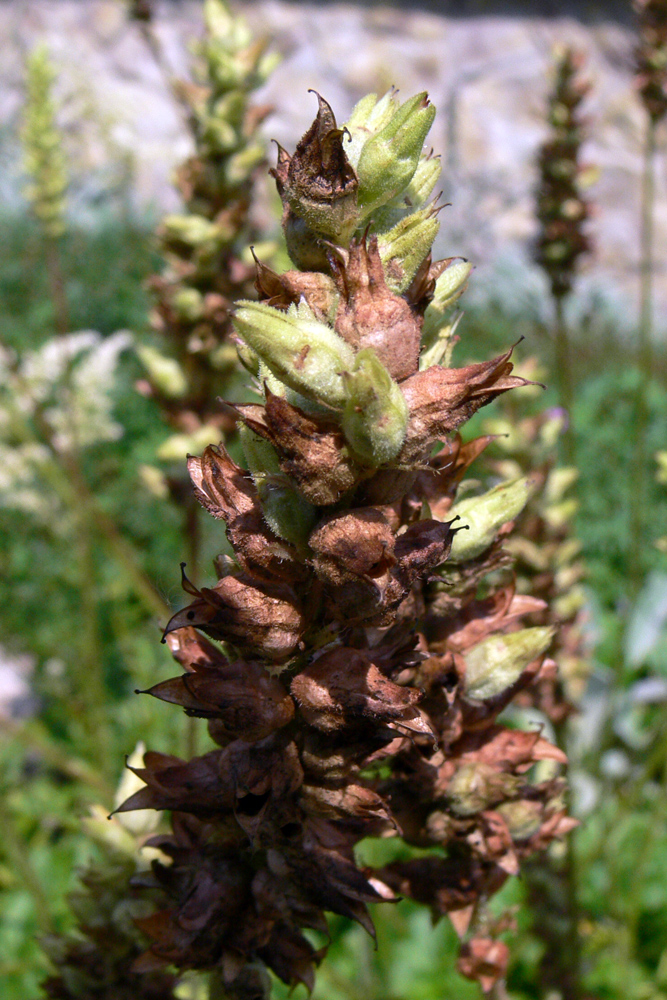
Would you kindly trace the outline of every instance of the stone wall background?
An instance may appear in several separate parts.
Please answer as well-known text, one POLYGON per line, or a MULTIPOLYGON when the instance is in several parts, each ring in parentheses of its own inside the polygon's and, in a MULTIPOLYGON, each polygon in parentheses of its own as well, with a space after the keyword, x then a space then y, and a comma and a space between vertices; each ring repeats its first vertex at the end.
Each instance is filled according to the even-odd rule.
MULTIPOLYGON (((441 213, 440 253, 465 255, 477 263, 476 294, 494 295, 507 307, 540 309, 541 276, 530 263, 535 152, 545 133, 543 118, 551 53, 556 42, 571 43, 587 51, 594 88, 586 109, 591 123, 591 138, 585 149, 586 159, 600 167, 600 180, 590 192, 599 207, 592 227, 598 251, 581 278, 573 309, 586 311, 594 299, 629 330, 636 314, 639 201, 643 115, 632 91, 632 32, 618 20, 607 20, 599 3, 586 24, 565 16, 548 17, 498 13, 498 2, 476 16, 448 16, 430 10, 331 3, 322 6, 273 0, 235 4, 258 34, 268 34, 284 60, 258 99, 271 101, 276 110, 266 123, 266 133, 290 150, 313 119, 316 103, 308 88, 320 91, 333 106, 341 122, 362 94, 396 85, 405 96, 425 87, 439 111, 430 141, 443 156, 443 199, 453 203, 441 213)), ((170 179, 173 168, 189 151, 188 137, 173 99, 135 24, 129 23, 121 0, 4 0, 0 5, 0 36, 4 44, 0 69, 0 201, 14 205, 21 195, 15 134, 22 97, 24 53, 39 40, 46 40, 59 73, 58 87, 75 171, 76 207, 84 217, 91 206, 132 181, 133 210, 163 212, 177 205, 170 179)), ((190 58, 188 44, 202 29, 199 0, 157 3, 156 29, 174 74, 186 74, 190 58)), ((661 155, 658 168, 658 330, 667 332, 667 157, 661 155)), ((665 153, 667 128, 660 136, 661 152, 665 153)))

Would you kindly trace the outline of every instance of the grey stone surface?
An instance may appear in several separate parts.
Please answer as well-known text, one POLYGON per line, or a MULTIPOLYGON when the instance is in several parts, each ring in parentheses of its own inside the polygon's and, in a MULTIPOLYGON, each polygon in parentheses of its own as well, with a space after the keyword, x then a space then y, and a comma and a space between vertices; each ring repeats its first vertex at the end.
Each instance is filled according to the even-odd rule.
MULTIPOLYGON (((321 90, 343 121, 359 96, 395 85, 405 96, 425 87, 440 111, 430 141, 443 155, 443 191, 451 206, 443 210, 438 248, 443 254, 464 254, 479 264, 479 288, 503 274, 500 296, 508 300, 539 279, 529 272, 528 244, 533 235, 532 200, 535 152, 545 133, 543 118, 551 53, 555 43, 572 43, 586 50, 595 88, 586 108, 592 127, 585 158, 600 167, 600 179, 590 193, 599 206, 592 228, 598 250, 580 280, 580 298, 602 286, 617 316, 630 327, 636 312, 639 202, 643 114, 633 94, 630 30, 601 18, 586 26, 572 19, 508 16, 448 17, 422 11, 334 4, 323 6, 277 0, 237 3, 256 32, 269 35, 284 59, 259 98, 271 101, 276 109, 266 125, 267 134, 290 149, 311 122, 316 102, 307 89, 321 90)), ((118 184, 132 176, 136 203, 163 211, 177 204, 169 179, 174 166, 189 150, 188 136, 164 78, 150 55, 137 28, 126 20, 122 0, 8 0, 0 5, 0 36, 6 40, 0 75, 0 119, 9 137, 20 106, 22 63, 25 51, 41 38, 47 42, 58 67, 64 119, 75 155, 77 177, 84 192, 98 183, 118 184)), ((158 4, 157 33, 174 74, 185 74, 189 62, 188 43, 200 30, 201 4, 188 1, 158 4)), ((660 328, 667 327, 667 183, 664 154, 659 158, 657 232, 660 328)), ((661 153, 665 152, 665 132, 660 132, 661 153)), ((5 183, 0 194, 16 190, 5 183)))

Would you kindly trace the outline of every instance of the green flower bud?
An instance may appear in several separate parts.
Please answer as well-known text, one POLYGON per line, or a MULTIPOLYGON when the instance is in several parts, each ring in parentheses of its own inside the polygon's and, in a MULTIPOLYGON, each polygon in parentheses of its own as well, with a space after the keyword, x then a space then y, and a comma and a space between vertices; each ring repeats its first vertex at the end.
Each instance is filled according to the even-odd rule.
POLYGON ((518 787, 523 779, 513 775, 500 772, 491 766, 480 761, 472 761, 461 765, 456 771, 447 786, 446 794, 452 812, 459 816, 471 816, 485 809, 514 792, 518 787))
MULTIPOLYGON (((451 363, 452 353, 456 342, 455 335, 458 326, 464 314, 459 312, 453 322, 443 325, 438 331, 437 336, 433 343, 420 354, 419 369, 424 371, 433 366, 449 367, 451 363)), ((520 475, 520 467, 515 475, 520 475)))
POLYGON ((505 635, 492 635, 465 653, 466 672, 464 681, 466 696, 471 699, 479 701, 489 700, 501 694, 515 683, 530 663, 546 651, 550 644, 555 631, 554 627, 533 627, 505 635))
POLYGON ((389 121, 365 142, 361 150, 357 166, 357 175, 359 180, 358 203, 366 216, 392 199, 410 183, 417 168, 425 139, 435 117, 435 107, 429 103, 426 93, 422 92, 407 101, 394 111, 389 121))
POLYGON ((244 425, 240 425, 239 431, 245 457, 254 482, 257 487, 263 514, 268 525, 279 537, 300 547, 305 545, 318 519, 317 509, 309 503, 295 490, 283 484, 287 479, 282 472, 277 452, 270 443, 257 435, 244 425))
POLYGON ((236 340, 236 348, 239 360, 245 369, 254 377, 259 377, 261 362, 255 351, 242 341, 236 340))
POLYGON ((421 157, 414 175, 409 184, 403 192, 403 196, 414 209, 424 205, 431 196, 442 171, 442 166, 439 156, 428 155, 421 157))
POLYGON ((192 250, 196 250, 204 256, 213 256, 226 243, 236 235, 231 224, 223 226, 202 216, 194 215, 170 215, 165 218, 163 224, 164 242, 187 247, 192 250))
POLYGON ((346 154, 351 164, 356 168, 362 149, 369 138, 376 134, 389 124, 397 106, 394 92, 390 90, 379 101, 376 94, 370 94, 360 100, 354 108, 350 117, 345 126, 349 136, 346 146, 346 154))
POLYGON ((385 233, 396 225, 408 215, 424 207, 432 193, 442 170, 440 159, 429 155, 421 157, 416 171, 409 185, 395 198, 373 214, 373 229, 376 234, 385 233))
POLYGON ((141 464, 138 469, 138 474, 140 479, 143 484, 152 495, 162 500, 166 500, 169 495, 169 487, 165 476, 162 470, 154 466, 147 464, 141 464))
POLYGON ((178 361, 162 354, 155 348, 149 345, 141 345, 136 348, 138 356, 145 368, 151 382, 160 394, 170 399, 180 399, 187 393, 187 381, 178 361))
POLYGON ((204 450, 207 445, 219 443, 221 435, 220 428, 207 424, 200 427, 194 432, 190 434, 176 434, 169 437, 161 444, 156 453, 158 458, 163 461, 184 461, 188 454, 196 454, 204 450))
POLYGON ((67 168, 61 134, 56 122, 56 110, 52 96, 55 74, 49 59, 47 46, 39 45, 28 57, 26 66, 27 76, 26 80, 27 96, 21 132, 24 156, 24 165, 31 182, 25 188, 25 194, 42 226, 45 233, 49 238, 58 238, 65 230, 66 193, 68 185, 67 168))
POLYGON ((527 477, 499 484, 481 496, 466 498, 453 506, 450 516, 459 516, 461 520, 457 526, 469 525, 469 530, 460 530, 455 534, 450 557, 453 562, 461 562, 476 558, 491 545, 502 525, 514 519, 524 507, 532 492, 533 484, 527 477))
POLYGON ((573 587, 565 593, 553 600, 552 605, 555 616, 561 620, 567 622, 574 618, 586 603, 586 596, 582 587, 573 587))
POLYGON ((185 322, 192 323, 197 321, 202 317, 204 310, 204 300, 203 296, 199 290, 195 288, 185 286, 178 289, 178 290, 171 300, 171 304, 177 314, 179 319, 185 322))
POLYGON ((407 289, 417 270, 431 249, 439 228, 439 223, 435 213, 431 206, 408 215, 388 232, 378 236, 378 246, 381 260, 385 268, 387 283, 392 291, 400 293, 407 289))
POLYGON ((248 145, 230 157, 224 167, 225 180, 231 187, 240 184, 248 179, 253 172, 264 159, 265 151, 263 145, 256 143, 248 145))
POLYGON ((376 467, 389 462, 397 456, 404 441, 409 413, 406 401, 397 383, 393 380, 372 349, 368 348, 358 352, 352 372, 345 373, 344 378, 347 397, 342 416, 342 426, 346 439, 357 456, 363 463, 376 467))
POLYGON ((501 804, 497 810, 505 821, 513 841, 518 842, 525 841, 538 832, 541 826, 542 820, 540 803, 536 801, 519 800, 501 804))
POLYGON ((545 500, 549 503, 558 503, 569 489, 576 483, 579 473, 577 469, 573 467, 557 467, 550 471, 544 489, 544 494, 545 500))
POLYGON ((445 323, 444 316, 465 290, 473 265, 462 258, 454 258, 439 277, 436 282, 433 299, 429 304, 425 312, 422 338, 427 348, 445 323))
POLYGON ((234 317, 234 324, 240 336, 259 356, 276 376, 288 386, 306 397, 326 404, 331 407, 342 408, 348 398, 341 373, 354 367, 354 353, 351 347, 329 327, 315 319, 312 312, 305 303, 290 308, 286 313, 264 304, 242 301, 234 317))
POLYGON ((550 505, 542 509, 542 515, 546 523, 551 529, 558 530, 567 526, 571 523, 575 516, 579 507, 579 503, 576 499, 572 498, 563 501, 557 504, 550 505))

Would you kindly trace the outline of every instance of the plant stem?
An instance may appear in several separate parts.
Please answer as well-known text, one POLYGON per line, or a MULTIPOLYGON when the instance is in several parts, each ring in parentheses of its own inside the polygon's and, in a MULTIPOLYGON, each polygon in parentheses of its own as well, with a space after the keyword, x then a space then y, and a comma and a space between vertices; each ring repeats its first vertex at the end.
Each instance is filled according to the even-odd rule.
MULTIPOLYGON (((579 930, 580 918, 578 883, 578 864, 576 838, 576 831, 572 831, 565 839, 566 852, 562 874, 564 883, 567 912, 567 929, 564 936, 569 969, 568 984, 569 990, 563 995, 570 1000, 579 1000, 582 994, 581 974, 582 970, 581 955, 581 942, 579 930)), ((566 719, 555 725, 556 744, 567 752, 568 736, 568 724, 566 719)), ((565 802, 568 814, 572 816, 572 791, 568 781, 565 791, 565 802)))
POLYGON ((24 887, 33 899, 36 920, 43 934, 53 933, 55 929, 51 917, 49 900, 35 872, 29 856, 27 844, 18 834, 13 817, 5 802, 4 789, 0 794, 0 822, 3 834, 3 849, 11 865, 21 880, 24 887))
POLYGON ((49 280, 51 299, 54 311, 55 330, 61 337, 70 331, 69 308, 65 288, 65 281, 61 261, 59 245, 56 237, 45 234, 44 240, 47 272, 49 280))
POLYGON ((648 490, 647 447, 646 439, 648 427, 648 395, 652 372, 653 277, 654 267, 654 226, 656 122, 649 115, 646 128, 641 198, 640 247, 640 309, 637 358, 640 380, 637 392, 635 425, 636 429, 630 509, 630 557, 629 561, 631 596, 636 596, 642 586, 642 559, 646 518, 646 503, 648 490))
MULTIPOLYGON (((200 533, 199 505, 192 492, 187 492, 184 504, 184 513, 186 548, 189 574, 193 583, 197 586, 199 575, 200 533)), ((187 760, 197 755, 198 750, 200 722, 195 716, 187 717, 185 740, 187 760)))
POLYGON ((78 757, 74 757, 55 743, 36 719, 23 724, 19 724, 9 719, 3 719, 0 723, 0 735, 7 733, 12 739, 21 744, 28 750, 37 754, 49 765, 76 781, 80 781, 95 790, 97 794, 102 796, 104 803, 109 805, 113 802, 114 788, 99 772, 88 763, 78 757))
POLYGON ((555 322, 554 327, 554 340, 559 394, 561 407, 566 411, 567 419, 565 431, 562 439, 564 460, 567 465, 573 465, 575 461, 575 454, 573 420, 573 402, 574 392, 569 338, 564 313, 564 295, 554 295, 555 322))

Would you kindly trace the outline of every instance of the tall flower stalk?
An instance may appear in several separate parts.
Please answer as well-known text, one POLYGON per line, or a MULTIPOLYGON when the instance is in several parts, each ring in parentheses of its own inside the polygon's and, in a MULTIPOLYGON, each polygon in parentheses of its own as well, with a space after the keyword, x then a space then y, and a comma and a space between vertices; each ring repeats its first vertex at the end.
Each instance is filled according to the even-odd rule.
POLYGON ((56 121, 56 108, 52 93, 55 74, 45 45, 40 45, 29 54, 26 65, 26 98, 21 138, 24 152, 24 169, 30 180, 24 192, 42 231, 56 330, 60 335, 69 332, 69 314, 60 254, 60 239, 65 231, 65 215, 68 180, 66 159, 62 144, 62 137, 56 121))
MULTIPOLYGON (((572 531, 578 504, 572 493, 577 480, 577 469, 557 465, 558 441, 567 418, 562 410, 547 411, 535 416, 527 416, 519 394, 511 394, 504 403, 501 416, 485 421, 484 430, 494 435, 494 446, 488 451, 490 471, 509 479, 528 472, 535 485, 530 500, 516 520, 516 535, 506 543, 515 558, 518 591, 543 600, 543 607, 531 623, 554 626, 558 630, 551 651, 551 673, 544 670, 541 682, 519 696, 518 704, 537 708, 554 726, 558 746, 568 749, 568 720, 583 696, 590 671, 590 660, 585 635, 585 598, 581 582, 584 574, 579 543, 572 531)), ((546 859, 532 859, 523 873, 532 911, 534 933, 543 941, 544 950, 540 965, 541 988, 558 990, 566 1000, 574 1000, 582 994, 580 915, 576 839, 569 837, 565 852, 550 852, 546 859)))
POLYGON ((648 423, 648 395, 652 374, 652 354, 655 185, 656 136, 658 127, 667 112, 667 2, 663 0, 635 0, 634 6, 638 19, 639 38, 635 53, 636 81, 640 98, 646 113, 641 201, 640 240, 640 306, 637 359, 640 376, 640 384, 637 394, 634 484, 631 501, 631 537, 630 570, 633 589, 636 595, 642 583, 642 555, 646 525, 645 519, 649 477, 646 438, 648 423))
POLYGON ((590 241, 585 231, 585 224, 591 210, 583 195, 581 183, 583 168, 579 162, 583 131, 579 108, 591 86, 580 74, 584 56, 569 47, 556 52, 553 88, 548 100, 548 120, 551 132, 538 154, 539 181, 537 193, 537 213, 540 229, 534 256, 549 278, 554 308, 554 367, 557 377, 561 404, 567 414, 568 420, 563 440, 565 462, 570 465, 574 459, 574 435, 572 425, 572 410, 574 391, 570 341, 564 312, 564 300, 571 290, 579 256, 590 250, 590 241))
MULTIPOLYGON (((194 142, 195 152, 177 171, 177 186, 184 203, 183 212, 166 217, 159 231, 159 243, 167 268, 149 281, 156 298, 151 323, 164 339, 165 350, 146 343, 138 349, 148 377, 139 386, 157 402, 173 432, 158 451, 158 460, 170 463, 170 474, 164 477, 163 467, 148 470, 148 482, 169 490, 173 499, 184 508, 188 561, 194 580, 198 575, 199 535, 198 507, 181 472, 173 473, 174 464, 234 427, 219 399, 228 394, 235 374, 236 351, 231 342, 231 303, 252 293, 254 272, 247 245, 262 241, 251 215, 260 168, 265 162, 265 143, 259 128, 270 107, 251 105, 252 93, 265 82, 276 63, 276 57, 266 52, 266 41, 253 39, 243 20, 233 15, 225 0, 206 0, 204 7, 205 34, 196 49, 195 80, 172 82, 172 89, 183 110, 194 142)), ((158 64, 166 71, 159 43, 152 30, 150 5, 134 5, 134 11, 158 64)))
POLYGON ((460 969, 490 991, 504 976, 509 953, 485 915, 486 901, 529 856, 572 828, 562 802, 563 782, 555 773, 540 782, 529 777, 535 761, 565 762, 564 754, 535 731, 512 730, 497 722, 498 713, 544 673, 553 626, 522 627, 524 617, 541 613, 544 601, 517 592, 504 542, 534 487, 524 476, 457 500, 458 485, 489 437, 463 443, 456 432, 479 408, 527 381, 512 374, 511 349, 493 360, 460 368, 446 367, 452 346, 450 308, 464 289, 471 266, 454 258, 433 262, 430 250, 438 228, 437 205, 430 199, 441 171, 438 159, 421 152, 436 111, 422 92, 401 105, 393 93, 363 98, 342 129, 325 99, 293 155, 280 148, 274 174, 284 208, 283 227, 294 268, 280 275, 258 261, 256 280, 261 302, 238 301, 234 318, 242 361, 255 376, 261 402, 232 407, 240 422, 246 469, 219 445, 188 461, 197 499, 211 515, 224 521, 232 555, 217 560, 218 581, 198 588, 183 574, 183 585, 193 601, 170 620, 163 635, 185 674, 153 686, 148 693, 207 721, 215 748, 188 761, 153 751, 135 771, 145 784, 119 810, 170 809, 173 831, 154 842, 171 863, 154 863, 152 885, 168 897, 167 905, 138 924, 153 942, 134 970, 163 968, 211 970, 225 997, 253 1000, 270 997, 270 971, 289 984, 313 985, 314 969, 327 951, 326 911, 352 918, 374 935, 368 905, 410 896, 438 917, 448 915, 463 941, 460 969), (354 849, 369 836, 395 842, 396 860, 378 867, 359 864, 354 849))

